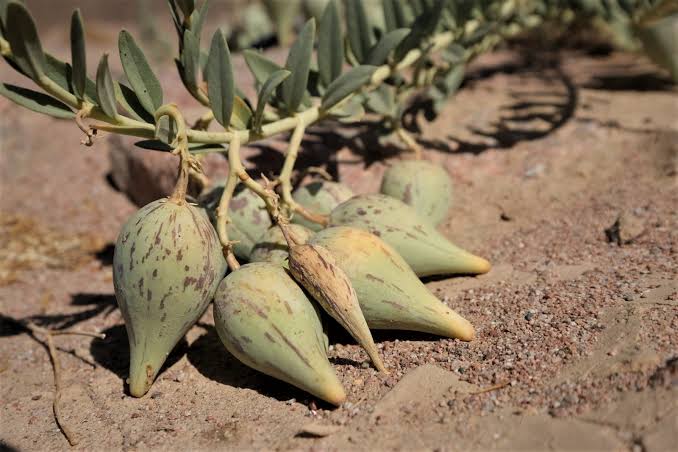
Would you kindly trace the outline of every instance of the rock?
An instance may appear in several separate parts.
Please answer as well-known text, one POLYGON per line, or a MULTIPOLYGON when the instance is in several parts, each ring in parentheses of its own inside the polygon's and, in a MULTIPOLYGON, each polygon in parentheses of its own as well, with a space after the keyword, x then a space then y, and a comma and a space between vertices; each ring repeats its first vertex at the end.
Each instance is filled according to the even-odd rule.
POLYGON ((316 422, 312 422, 303 426, 302 426, 297 436, 325 437, 333 434, 341 430, 342 428, 341 426, 322 424, 316 422))
POLYGON ((387 418, 397 418, 400 414, 403 407, 410 409, 410 414, 414 411, 429 412, 442 401, 447 401, 455 392, 468 393, 477 390, 476 386, 460 380, 458 376, 453 373, 427 363, 409 372, 377 403, 371 416, 373 421, 381 421, 387 418))

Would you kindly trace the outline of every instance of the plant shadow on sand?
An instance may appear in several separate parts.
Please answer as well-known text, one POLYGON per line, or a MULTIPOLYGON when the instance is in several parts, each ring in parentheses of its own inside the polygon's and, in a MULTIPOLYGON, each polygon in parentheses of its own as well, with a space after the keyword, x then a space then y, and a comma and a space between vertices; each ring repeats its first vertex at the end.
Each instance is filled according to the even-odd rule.
MULTIPOLYGON (((116 374, 122 381, 123 385, 127 388, 125 380, 129 374, 129 362, 130 356, 128 338, 124 325, 116 325, 101 332, 107 336, 103 339, 94 339, 91 343, 90 348, 90 352, 96 363, 116 374)), ((181 359, 186 353, 188 349, 188 344, 185 338, 182 338, 176 346, 172 350, 158 375, 158 378, 169 368, 181 359)))

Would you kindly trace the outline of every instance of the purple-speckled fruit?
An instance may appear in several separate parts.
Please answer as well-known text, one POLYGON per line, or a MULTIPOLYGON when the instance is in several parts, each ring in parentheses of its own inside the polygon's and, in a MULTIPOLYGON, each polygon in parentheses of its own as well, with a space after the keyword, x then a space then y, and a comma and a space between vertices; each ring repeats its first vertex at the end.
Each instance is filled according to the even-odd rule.
MULTIPOLYGON (((329 181, 316 181, 299 187, 293 194, 294 200, 313 213, 324 215, 329 215, 334 208, 341 203, 351 198, 354 194, 348 186, 340 183, 329 181)), ((322 230, 322 226, 306 219, 297 213, 292 220, 295 223, 300 224, 314 231, 322 230)))
POLYGON ((488 272, 491 267, 489 262, 456 246, 440 233, 428 222, 421 219, 413 208, 394 198, 380 194, 358 195, 336 207, 332 212, 330 218, 330 226, 349 226, 369 231, 378 236, 396 250, 418 276, 424 276, 446 274, 480 274, 488 272))
MULTIPOLYGON (((255 245, 268 229, 272 226, 272 222, 267 212, 264 201, 252 191, 244 187, 235 193, 229 205, 227 232, 229 239, 235 242, 233 246, 234 254, 241 259, 250 260, 252 251, 255 245)), ((214 188, 201 199, 211 217, 215 221, 217 208, 224 188, 223 183, 214 188)))
POLYGON ((165 198, 148 204, 131 217, 122 228, 116 243, 113 266, 114 284, 117 301, 125 321, 130 347, 130 373, 128 381, 131 395, 141 397, 148 391, 171 350, 203 313, 214 294, 219 283, 225 274, 227 267, 217 235, 204 211, 186 203, 177 203, 165 198))
POLYGON ((440 224, 446 217, 452 201, 452 186, 450 178, 447 172, 442 166, 423 160, 407 160, 396 162, 385 171, 380 191, 385 194, 398 199, 408 205, 412 206, 422 219, 426 219, 434 225, 440 224))

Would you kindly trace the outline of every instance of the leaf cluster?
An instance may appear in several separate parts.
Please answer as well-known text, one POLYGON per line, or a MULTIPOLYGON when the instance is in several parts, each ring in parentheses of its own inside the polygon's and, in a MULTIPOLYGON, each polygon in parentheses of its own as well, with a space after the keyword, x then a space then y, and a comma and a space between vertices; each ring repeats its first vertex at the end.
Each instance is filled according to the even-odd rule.
MULTIPOLYGON (((366 112, 378 115, 397 128, 408 99, 415 92, 423 92, 432 99, 437 112, 456 91, 462 82, 466 62, 495 44, 509 27, 524 26, 566 7, 585 11, 596 11, 602 15, 618 10, 630 13, 653 5, 656 0, 570 0, 562 3, 551 0, 382 0, 381 11, 368 13, 362 0, 329 0, 317 23, 313 18, 304 24, 290 48, 284 66, 279 65, 254 49, 244 51, 243 56, 254 78, 257 92, 256 102, 248 100, 235 81, 231 54, 225 32, 217 29, 208 44, 203 46, 201 34, 211 5, 205 0, 199 5, 193 0, 168 0, 170 14, 177 34, 179 54, 175 62, 184 87, 199 102, 209 108, 211 117, 229 132, 246 132, 250 140, 285 130, 283 126, 267 127, 313 108, 318 109, 318 116, 347 121, 357 120, 366 112)), ((118 50, 125 78, 113 79, 106 54, 99 59, 94 81, 87 76, 85 23, 79 11, 74 11, 70 26, 71 62, 61 61, 43 49, 34 21, 25 5, 17 0, 0 0, 0 41, 3 56, 10 66, 35 82, 44 92, 0 83, 0 94, 29 109, 60 118, 74 118, 77 112, 113 125, 112 131, 150 138, 149 129, 159 149, 166 149, 173 139, 175 127, 167 117, 155 121, 154 113, 165 102, 161 85, 142 49, 128 30, 119 33, 118 50)), ((200 141, 196 134, 188 134, 193 144, 200 141)), ((145 146, 152 146, 154 140, 146 140, 145 146)))

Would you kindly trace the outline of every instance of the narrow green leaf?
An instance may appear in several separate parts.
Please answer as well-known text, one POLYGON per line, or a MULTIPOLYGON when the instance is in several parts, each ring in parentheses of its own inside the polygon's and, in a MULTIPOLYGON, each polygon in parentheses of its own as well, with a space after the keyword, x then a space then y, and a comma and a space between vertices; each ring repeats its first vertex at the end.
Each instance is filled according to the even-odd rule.
POLYGON ((402 28, 391 31, 385 34, 375 46, 370 51, 366 59, 366 64, 378 66, 386 63, 389 55, 402 41, 405 37, 409 34, 410 30, 406 28, 402 28))
POLYGON ((341 74, 344 61, 344 49, 343 36, 338 8, 335 0, 331 0, 327 5, 321 18, 319 24, 317 60, 320 79, 324 86, 328 86, 333 81, 341 74))
POLYGON ((393 8, 393 13, 396 25, 396 28, 407 28, 411 26, 414 19, 412 11, 404 1, 398 0, 391 0, 393 8))
POLYGON ((191 31, 199 42, 202 31, 205 19, 208 13, 209 9, 209 1, 205 0, 202 4, 199 9, 195 9, 191 16, 191 31))
POLYGON ((254 77, 256 82, 259 86, 263 85, 273 73, 282 69, 278 64, 266 58, 259 52, 247 49, 242 52, 247 65, 254 77))
POLYGON ((372 75, 376 68, 375 66, 362 65, 355 67, 335 80, 328 88, 322 100, 321 109, 325 111, 329 110, 338 103, 370 81, 372 75))
POLYGON ((9 2, 9 0, 0 0, 0 36, 4 37, 5 36, 7 12, 7 6, 9 2))
POLYGON ((224 31, 220 29, 215 32, 211 44, 207 64, 205 69, 208 88, 208 96, 215 119, 224 127, 228 129, 233 109, 234 97, 234 79, 231 59, 224 31))
POLYGON ((442 82, 444 85, 447 96, 451 96, 456 93, 462 82, 463 82, 465 70, 465 64, 459 64, 449 71, 445 77, 442 82))
POLYGON ((177 5, 176 0, 167 0, 170 10, 171 17, 176 30, 180 37, 183 31, 183 27, 182 22, 179 16, 179 9, 177 5))
POLYGON ((382 84, 378 88, 366 95, 367 100, 366 105, 370 110, 381 115, 393 117, 395 109, 395 88, 386 84, 382 84))
POLYGON ((14 2, 10 2, 7 7, 6 30, 7 39, 12 49, 14 61, 24 73, 28 74, 34 81, 44 74, 45 58, 34 21, 29 12, 23 4, 14 2))
POLYGON ((382 3, 385 24, 386 28, 386 32, 392 31, 399 28, 398 21, 396 14, 395 7, 394 3, 399 0, 383 0, 383 5, 382 3))
POLYGON ((189 17, 193 12, 195 8, 195 4, 194 0, 177 0, 178 5, 185 17, 189 17))
POLYGON ((115 83, 115 97, 118 102, 126 112, 137 120, 152 124, 155 121, 153 115, 147 112, 145 108, 141 104, 134 91, 130 88, 122 83, 115 83))
POLYGON ((140 148, 148 150, 154 150, 158 151, 169 152, 173 151, 173 148, 166 143, 160 140, 156 139, 151 139, 147 140, 143 140, 135 142, 134 145, 140 148))
POLYGON ((200 69, 199 60, 200 54, 199 41, 191 31, 185 31, 183 37, 183 44, 180 58, 181 68, 181 77, 188 90, 193 94, 197 93, 198 89, 198 76, 200 69))
POLYGON ((121 62, 125 73, 137 98, 146 111, 152 115, 163 104, 163 95, 161 85, 150 67, 142 51, 138 46, 129 32, 122 30, 119 35, 118 43, 121 62))
POLYGON ((315 21, 313 18, 306 22, 289 52, 286 63, 285 68, 291 72, 291 76, 284 81, 281 86, 281 96, 287 110, 290 113, 296 112, 303 99, 307 87, 309 72, 311 64, 315 31, 315 21))
POLYGON ((335 108, 331 112, 331 116, 342 123, 351 123, 359 121, 363 118, 365 111, 361 101, 357 99, 351 99, 344 104, 335 108))
POLYGON ((271 74, 271 75, 264 83, 259 93, 258 98, 257 106, 253 121, 253 126, 254 130, 260 130, 265 107, 273 95, 277 86, 285 80, 291 74, 288 70, 281 69, 271 74))
POLYGON ((233 111, 230 122, 230 124, 234 129, 239 130, 244 130, 248 128, 251 122, 253 114, 251 109, 247 103, 239 96, 234 97, 233 111))
POLYGON ((436 0, 436 3, 429 9, 423 12, 417 17, 412 25, 410 33, 405 37, 396 49, 395 58, 398 60, 402 59, 409 51, 421 45, 424 39, 433 33, 439 22, 442 15, 438 12, 443 8, 445 0, 436 0))
POLYGON ((466 51, 463 47, 457 44, 453 44, 448 47, 444 49, 441 55, 444 60, 449 63, 453 65, 465 62, 466 51))
POLYGON ((75 114, 71 111, 69 107, 59 101, 45 94, 25 88, 0 82, 0 94, 15 103, 30 110, 40 113, 46 114, 61 119, 70 119, 75 117, 75 114))
POLYGON ((64 62, 49 54, 45 54, 45 75, 66 91, 71 92, 72 90, 72 70, 70 64, 64 62))
POLYGON ((114 119, 117 115, 114 85, 108 64, 108 54, 104 54, 99 63, 96 76, 96 90, 98 103, 106 115, 114 119))
POLYGON ((374 45, 374 39, 364 7, 362 0, 347 0, 346 5, 346 13, 347 35, 351 50, 356 59, 360 63, 364 63, 367 57, 369 50, 374 45))
POLYGON ((76 9, 73 13, 71 19, 70 37, 71 45, 72 82, 72 87, 74 95, 80 100, 84 99, 86 86, 87 74, 85 36, 84 26, 80 10, 76 9))
MULTIPOLYGON (((70 65, 56 58, 49 53, 45 53, 45 75, 53 81, 63 89, 69 92, 73 93, 72 73, 72 69, 70 65)), ((86 77, 85 86, 85 97, 88 101, 96 103, 96 85, 94 81, 86 77)))

